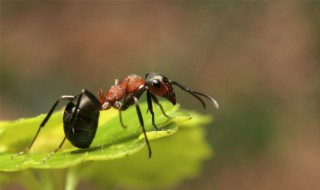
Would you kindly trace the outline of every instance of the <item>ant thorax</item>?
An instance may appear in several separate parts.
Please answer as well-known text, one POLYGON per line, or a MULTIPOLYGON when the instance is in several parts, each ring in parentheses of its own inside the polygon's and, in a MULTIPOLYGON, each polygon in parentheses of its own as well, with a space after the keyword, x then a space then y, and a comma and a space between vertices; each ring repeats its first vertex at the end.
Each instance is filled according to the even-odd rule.
POLYGON ((133 74, 132 74, 128 76, 121 81, 120 84, 121 85, 126 87, 126 91, 127 93, 131 93, 135 92, 145 84, 145 80, 141 77, 137 75, 133 74))

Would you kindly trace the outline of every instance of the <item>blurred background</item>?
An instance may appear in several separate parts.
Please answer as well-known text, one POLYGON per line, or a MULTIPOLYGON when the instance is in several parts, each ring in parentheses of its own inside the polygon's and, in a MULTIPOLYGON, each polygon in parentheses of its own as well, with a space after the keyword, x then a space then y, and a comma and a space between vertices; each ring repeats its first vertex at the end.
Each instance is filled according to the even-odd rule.
POLYGON ((206 128, 206 137, 214 152, 214 156, 203 165, 203 171, 199 177, 183 181, 171 189, 320 189, 320 183, 320 64, 320 2, 314 2, 240 2, 106 2, 102 1, 90 2, 17 2, 1 1, 1 120, 11 120, 23 117, 30 117, 45 113, 59 96, 64 94, 73 95, 86 88, 95 93, 99 87, 105 89, 112 84, 116 78, 120 79, 131 73, 142 75, 151 71, 158 72, 191 88, 205 92, 216 98, 221 106, 217 111, 211 105, 204 111, 197 100, 177 88, 177 98, 182 107, 213 115, 216 120, 206 128))

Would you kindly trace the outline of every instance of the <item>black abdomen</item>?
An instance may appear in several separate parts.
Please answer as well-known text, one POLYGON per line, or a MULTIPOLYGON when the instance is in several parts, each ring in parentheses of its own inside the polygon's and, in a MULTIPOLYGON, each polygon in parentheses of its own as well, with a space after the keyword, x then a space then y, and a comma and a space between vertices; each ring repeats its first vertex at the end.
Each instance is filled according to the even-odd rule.
POLYGON ((96 98, 96 97, 87 90, 83 90, 81 94, 75 97, 74 100, 68 103, 65 109, 63 119, 64 127, 64 131, 67 138, 75 147, 82 148, 88 148, 92 142, 95 136, 98 124, 99 117, 101 106, 100 102, 96 98), (80 96, 81 98, 79 106, 77 110, 75 110, 80 96))

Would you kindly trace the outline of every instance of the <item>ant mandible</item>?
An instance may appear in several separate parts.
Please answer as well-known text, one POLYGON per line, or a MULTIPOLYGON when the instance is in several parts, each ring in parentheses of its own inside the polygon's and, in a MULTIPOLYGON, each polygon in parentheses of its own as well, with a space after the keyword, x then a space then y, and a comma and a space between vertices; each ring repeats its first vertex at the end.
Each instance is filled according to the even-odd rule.
POLYGON ((172 85, 175 85, 179 87, 183 90, 189 93, 199 100, 205 109, 206 105, 200 96, 204 97, 210 100, 215 106, 217 108, 219 107, 217 101, 210 96, 198 91, 191 90, 186 87, 175 81, 170 80, 166 77, 158 73, 151 72, 146 74, 145 80, 140 76, 133 74, 126 77, 119 82, 116 78, 115 84, 108 89, 105 96, 101 87, 98 92, 99 100, 102 106, 102 110, 106 110, 112 107, 119 110, 119 116, 122 127, 126 128, 123 122, 121 112, 126 110, 131 105, 135 104, 140 124, 141 125, 149 153, 149 159, 152 153, 150 144, 146 134, 146 132, 138 100, 145 91, 147 91, 147 99, 148 109, 152 116, 152 124, 156 130, 159 130, 155 123, 152 101, 159 106, 164 116, 170 118, 165 112, 163 108, 159 102, 156 96, 164 97, 170 101, 174 106, 176 103, 176 96, 174 91, 172 85))
POLYGON ((200 96, 207 98, 218 108, 218 103, 212 97, 201 92, 190 90, 179 83, 168 79, 164 76, 160 74, 151 72, 146 74, 145 81, 142 77, 133 74, 126 77, 119 82, 116 80, 115 84, 108 89, 106 95, 104 95, 101 87, 98 92, 99 100, 89 91, 84 88, 81 93, 75 96, 69 95, 63 95, 57 100, 49 111, 44 119, 41 123, 33 139, 30 144, 25 150, 11 156, 11 158, 21 155, 30 150, 39 134, 41 130, 45 125, 51 116, 56 107, 61 100, 69 101, 64 111, 63 118, 65 136, 59 146, 49 155, 42 160, 45 161, 55 154, 63 145, 67 138, 76 148, 89 148, 95 136, 99 119, 100 111, 109 109, 113 107, 119 110, 120 122, 122 127, 126 127, 123 123, 121 112, 125 110, 131 105, 135 104, 140 124, 142 128, 145 139, 147 145, 150 159, 152 154, 150 144, 146 134, 146 132, 138 100, 145 91, 147 91, 147 97, 148 109, 152 116, 152 125, 158 130, 160 129, 155 125, 152 101, 159 106, 164 116, 170 118, 165 112, 158 100, 156 96, 167 98, 174 106, 176 103, 175 93, 171 85, 175 85, 179 87, 183 90, 189 93, 199 100, 205 109, 206 105, 200 96))

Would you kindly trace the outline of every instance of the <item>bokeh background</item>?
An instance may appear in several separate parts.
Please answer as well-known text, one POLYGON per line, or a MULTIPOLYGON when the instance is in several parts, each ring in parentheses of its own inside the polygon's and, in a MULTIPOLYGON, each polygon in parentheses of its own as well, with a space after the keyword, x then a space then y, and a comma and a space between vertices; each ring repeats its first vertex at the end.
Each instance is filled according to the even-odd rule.
POLYGON ((105 89, 113 83, 115 78, 121 78, 132 73, 143 75, 150 71, 158 72, 191 88, 200 90, 214 96, 220 104, 221 109, 215 110, 211 105, 204 111, 196 99, 180 90, 176 90, 178 101, 186 108, 214 115, 215 119, 214 123, 206 127, 207 132, 206 137, 214 151, 214 156, 203 165, 203 171, 199 177, 183 181, 172 189, 315 189, 320 189, 320 43, 320 2, 142 2, 106 2, 102 1, 88 2, 48 1, 20 2, 1 1, 1 120, 9 120, 24 117, 30 117, 46 112, 55 100, 62 94, 77 94, 83 87, 95 92, 100 87, 105 89))

